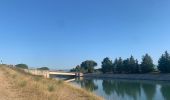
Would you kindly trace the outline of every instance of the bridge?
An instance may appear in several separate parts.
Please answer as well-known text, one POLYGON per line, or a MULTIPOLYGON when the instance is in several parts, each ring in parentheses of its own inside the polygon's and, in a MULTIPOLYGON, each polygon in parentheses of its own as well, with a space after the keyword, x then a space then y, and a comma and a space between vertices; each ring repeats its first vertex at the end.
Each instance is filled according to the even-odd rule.
POLYGON ((69 72, 55 71, 39 70, 35 69, 24 69, 24 71, 30 73, 34 75, 40 75, 45 77, 46 78, 50 78, 50 75, 62 75, 69 76, 82 77, 83 75, 83 73, 73 72, 75 73, 69 72))

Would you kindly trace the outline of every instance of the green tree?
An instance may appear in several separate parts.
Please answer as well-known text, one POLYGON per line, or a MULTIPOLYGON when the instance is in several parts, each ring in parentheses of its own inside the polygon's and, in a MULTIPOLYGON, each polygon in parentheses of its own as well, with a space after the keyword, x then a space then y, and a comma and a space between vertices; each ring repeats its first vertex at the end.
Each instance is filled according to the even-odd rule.
POLYGON ((118 63, 114 65, 117 65, 115 66, 117 74, 118 73, 122 73, 123 69, 123 61, 121 57, 120 56, 117 62, 118 63))
POLYGON ((25 64, 19 64, 15 65, 17 68, 28 69, 28 66, 25 64))
POLYGON ((103 59, 102 64, 102 72, 104 73, 108 72, 112 72, 113 66, 113 64, 111 60, 107 57, 103 59))
POLYGON ((131 56, 131 57, 126 59, 126 60, 123 61, 123 65, 122 69, 121 69, 123 73, 139 73, 139 65, 137 59, 135 60, 133 56, 131 56))
POLYGON ((166 50, 164 55, 163 53, 162 55, 158 62, 158 68, 160 72, 165 73, 169 73, 170 71, 170 56, 168 52, 166 50))
POLYGON ((147 54, 145 55, 144 55, 142 59, 141 66, 140 65, 141 69, 141 72, 144 73, 148 73, 153 71, 154 70, 154 66, 152 58, 147 54))
POLYGON ((127 58, 127 59, 123 61, 123 72, 126 73, 130 73, 130 70, 129 61, 130 63, 129 58, 127 58))
POLYGON ((117 57, 114 61, 112 68, 113 67, 112 69, 113 73, 116 73, 117 63, 118 65, 118 60, 117 57))
POLYGON ((49 70, 49 68, 47 67, 43 67, 39 68, 36 69, 40 70, 49 70))
POLYGON ((137 71, 136 61, 135 60, 133 56, 131 56, 129 61, 130 73, 136 73, 137 71))
POLYGON ((90 73, 94 72, 94 67, 98 65, 97 64, 95 61, 91 60, 87 60, 83 62, 82 61, 81 68, 86 70, 84 71, 90 73))
POLYGON ((84 68, 83 70, 78 64, 77 66, 69 71, 74 72, 84 72, 84 68))
POLYGON ((137 58, 135 61, 136 66, 135 69, 135 73, 139 73, 140 71, 140 63, 139 65, 137 58))

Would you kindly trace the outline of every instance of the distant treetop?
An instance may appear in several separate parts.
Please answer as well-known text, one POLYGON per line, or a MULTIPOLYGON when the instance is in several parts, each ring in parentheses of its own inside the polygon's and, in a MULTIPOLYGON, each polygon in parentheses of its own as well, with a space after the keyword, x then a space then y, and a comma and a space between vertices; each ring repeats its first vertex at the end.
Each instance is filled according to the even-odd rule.
POLYGON ((39 68, 36 69, 40 70, 49 70, 49 68, 47 67, 43 67, 39 68))
POLYGON ((25 64, 19 64, 15 65, 17 68, 28 69, 28 66, 25 64))

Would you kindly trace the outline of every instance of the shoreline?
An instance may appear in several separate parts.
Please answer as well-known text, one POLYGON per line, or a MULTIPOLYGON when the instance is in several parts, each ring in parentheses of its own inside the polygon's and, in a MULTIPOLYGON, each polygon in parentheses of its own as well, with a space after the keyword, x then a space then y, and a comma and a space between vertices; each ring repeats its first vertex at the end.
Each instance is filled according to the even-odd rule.
POLYGON ((114 79, 120 79, 135 80, 143 80, 158 81, 166 81, 170 82, 170 74, 84 74, 84 76, 82 77, 87 78, 99 78, 114 79))

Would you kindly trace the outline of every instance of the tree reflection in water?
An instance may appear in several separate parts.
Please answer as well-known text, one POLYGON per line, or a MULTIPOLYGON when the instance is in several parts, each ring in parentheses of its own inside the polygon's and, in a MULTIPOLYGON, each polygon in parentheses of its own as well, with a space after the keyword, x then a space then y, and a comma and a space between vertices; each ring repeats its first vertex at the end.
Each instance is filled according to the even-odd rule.
POLYGON ((165 100, 170 100, 170 85, 163 85, 161 88, 162 96, 163 96, 165 100))
POLYGON ((137 95, 138 97, 141 93, 141 89, 140 87, 141 85, 139 83, 127 81, 128 82, 121 81, 115 80, 117 81, 111 80, 103 80, 103 84, 102 82, 104 92, 108 95, 112 95, 110 94, 115 92, 118 96, 120 96, 125 97, 123 96, 127 95, 131 97, 135 100, 137 100, 137 95))
POLYGON ((86 88, 85 89, 92 92, 98 89, 98 87, 94 82, 94 80, 86 79, 85 80, 81 80, 77 81, 76 82, 80 84, 82 88, 86 88))
POLYGON ((147 100, 153 100, 153 98, 156 92, 156 85, 154 84, 144 83, 146 84, 142 84, 142 87, 147 98, 147 100))
POLYGON ((97 79, 95 82, 95 79, 77 79, 76 81, 81 87, 86 89, 87 90, 97 93, 97 95, 103 96, 105 98, 111 100, 113 99, 114 100, 115 97, 119 99, 120 100, 156 100, 170 100, 170 85, 169 83, 161 82, 150 81, 146 81, 140 80, 142 81, 132 80, 111 80, 97 79), (161 86, 161 88, 158 87, 161 86))

